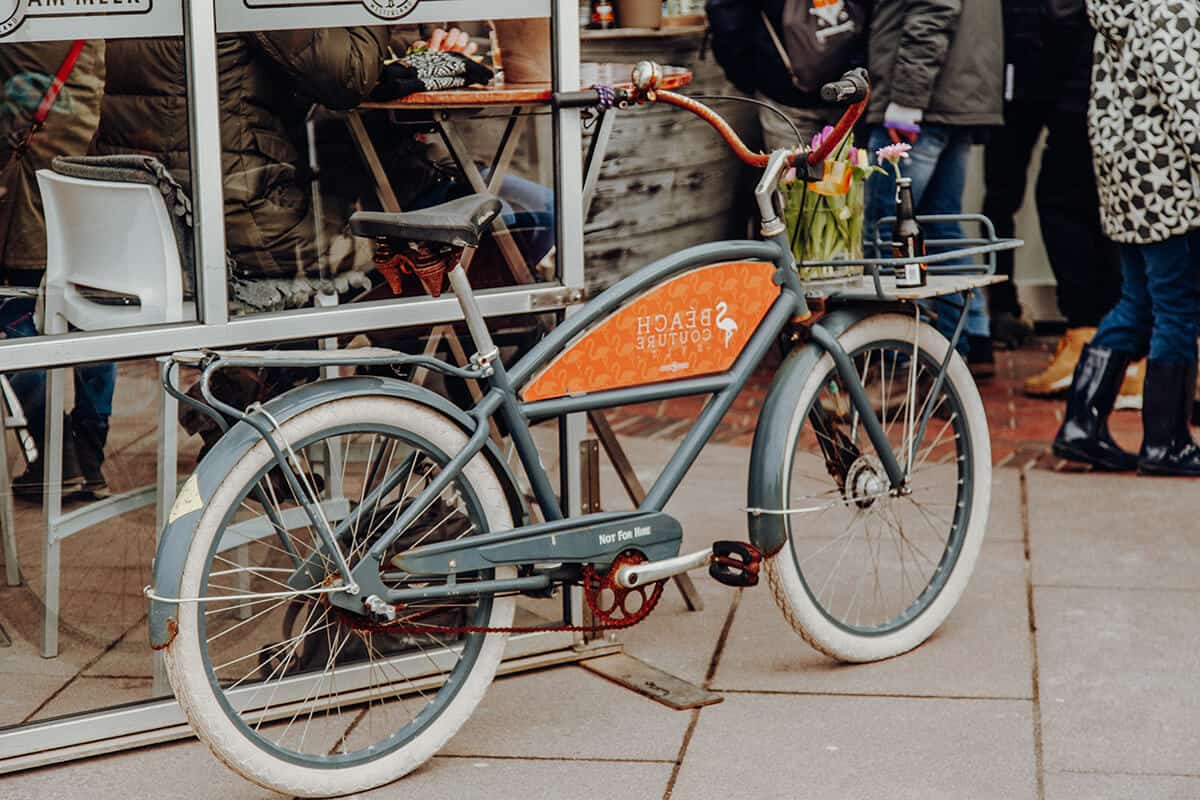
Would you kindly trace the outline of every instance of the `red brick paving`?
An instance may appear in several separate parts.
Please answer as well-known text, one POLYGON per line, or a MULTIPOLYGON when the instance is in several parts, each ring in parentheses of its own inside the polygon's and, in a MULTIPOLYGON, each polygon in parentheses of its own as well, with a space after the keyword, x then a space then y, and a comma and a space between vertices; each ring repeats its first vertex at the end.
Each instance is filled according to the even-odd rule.
MULTIPOLYGON (((1055 342, 1054 338, 1042 338, 1018 351, 996 351, 997 369, 995 378, 979 382, 989 422, 994 463, 1001 466, 1022 467, 1034 462, 1043 467, 1062 470, 1073 468, 1050 455, 1050 443, 1059 425, 1064 405, 1062 398, 1040 399, 1025 396, 1020 389, 1025 378, 1041 370, 1049 360, 1055 342)), ((651 438, 680 439, 689 427, 678 423, 696 418, 706 397, 672 399, 611 410, 607 416, 621 435, 651 438)), ((758 413, 774 372, 774 364, 761 369, 738 397, 714 435, 713 441, 741 446, 751 445, 758 413)), ((1125 448, 1136 451, 1141 441, 1141 422, 1139 413, 1127 411, 1115 413, 1109 424, 1114 436, 1125 448)))

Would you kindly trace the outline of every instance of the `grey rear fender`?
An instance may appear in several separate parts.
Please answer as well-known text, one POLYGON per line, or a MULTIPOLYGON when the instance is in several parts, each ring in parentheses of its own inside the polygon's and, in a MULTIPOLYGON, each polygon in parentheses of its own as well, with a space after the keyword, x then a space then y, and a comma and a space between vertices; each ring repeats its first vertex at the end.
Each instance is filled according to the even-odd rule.
MULTIPOLYGON (((180 490, 159 543, 154 561, 153 578, 154 593, 159 597, 176 598, 180 597, 180 581, 187 553, 204 510, 217 488, 236 464, 262 438, 248 423, 240 422, 231 428, 206 455, 180 490)), ((325 403, 350 397, 379 396, 406 400, 421 404, 452 420, 469 435, 476 427, 475 421, 459 408, 430 390, 397 379, 368 376, 359 376, 316 382, 297 387, 267 402, 264 408, 281 424, 303 412, 325 403)), ((490 438, 483 451, 504 486, 515 526, 526 524, 529 518, 528 508, 512 470, 490 438)), ((149 613, 150 643, 156 650, 169 646, 176 632, 175 604, 151 600, 149 613)))
MULTIPOLYGON (((788 429, 795 410, 795 402, 811 372, 825 352, 820 346, 811 342, 792 351, 777 371, 761 410, 753 441, 748 481, 748 508, 780 509, 786 494, 782 481, 782 465, 792 457, 787 439, 788 429)), ((773 555, 785 546, 787 539, 787 519, 781 515, 748 515, 749 539, 754 546, 766 555, 773 555)), ((828 314, 816 323, 837 337, 869 315, 879 311, 873 308, 845 308, 828 314)))

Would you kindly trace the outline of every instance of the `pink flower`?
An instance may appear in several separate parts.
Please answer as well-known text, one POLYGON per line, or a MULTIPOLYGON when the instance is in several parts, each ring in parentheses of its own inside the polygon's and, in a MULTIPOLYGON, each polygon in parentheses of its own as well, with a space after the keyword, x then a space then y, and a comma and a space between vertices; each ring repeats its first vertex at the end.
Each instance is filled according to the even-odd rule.
POLYGON ((814 135, 810 143, 811 149, 816 150, 825 142, 827 138, 833 134, 834 130, 833 126, 826 125, 821 131, 814 135))
POLYGON ((899 160, 909 158, 908 154, 911 149, 911 145, 907 143, 896 143, 879 148, 877 152, 877 159, 880 166, 886 161, 891 162, 895 168, 898 164, 899 160))
POLYGON ((795 167, 790 167, 783 176, 782 183, 790 183, 794 182, 797 178, 797 172, 795 167))

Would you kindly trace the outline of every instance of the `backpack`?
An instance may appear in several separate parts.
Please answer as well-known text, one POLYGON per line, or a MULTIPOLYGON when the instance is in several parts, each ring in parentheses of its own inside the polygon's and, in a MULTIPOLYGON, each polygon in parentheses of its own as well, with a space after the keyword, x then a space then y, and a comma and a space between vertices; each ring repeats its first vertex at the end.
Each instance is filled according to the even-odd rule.
POLYGON ((848 69, 860 62, 865 45, 870 4, 864 0, 784 0, 781 31, 776 30, 765 10, 760 12, 768 33, 790 75, 793 86, 800 92, 817 92, 824 84, 837 79, 848 69))

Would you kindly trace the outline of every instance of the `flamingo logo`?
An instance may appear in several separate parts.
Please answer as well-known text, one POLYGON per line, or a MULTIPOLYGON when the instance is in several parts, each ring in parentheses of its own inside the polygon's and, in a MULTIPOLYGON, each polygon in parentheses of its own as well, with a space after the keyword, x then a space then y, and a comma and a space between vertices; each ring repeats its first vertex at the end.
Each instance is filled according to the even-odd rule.
POLYGON ((724 344, 725 348, 729 347, 734 334, 738 329, 738 324, 733 319, 726 316, 728 309, 726 302, 722 300, 716 304, 717 316, 715 322, 716 326, 725 333, 724 344))

